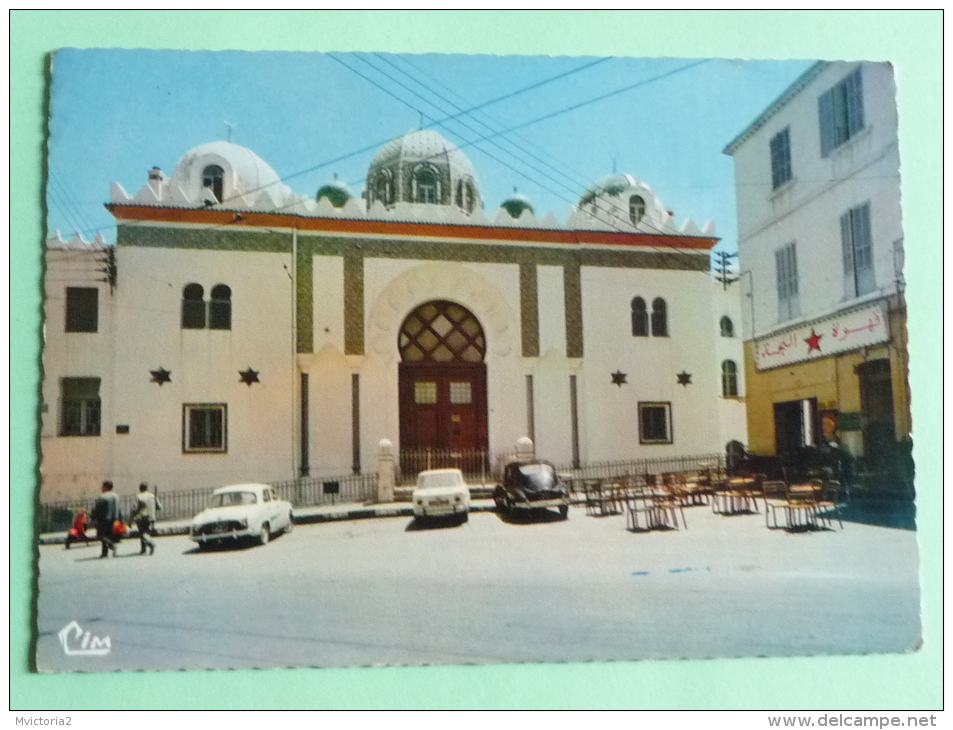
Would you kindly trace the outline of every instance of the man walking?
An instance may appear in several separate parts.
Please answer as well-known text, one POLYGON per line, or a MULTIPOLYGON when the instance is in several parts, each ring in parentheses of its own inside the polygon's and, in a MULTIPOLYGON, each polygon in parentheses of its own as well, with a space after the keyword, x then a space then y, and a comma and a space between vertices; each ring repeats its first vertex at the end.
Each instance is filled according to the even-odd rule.
POLYGON ((102 542, 101 558, 106 558, 111 550, 115 557, 116 547, 113 538, 114 523, 122 518, 118 498, 113 491, 113 482, 104 480, 101 490, 101 495, 96 499, 91 516, 96 526, 98 539, 102 542))
POLYGON ((157 510, 161 510, 161 505, 157 502, 156 496, 148 491, 147 483, 141 483, 137 497, 136 511, 133 518, 138 529, 140 540, 140 554, 145 554, 147 549, 150 555, 154 553, 155 543, 151 536, 154 532, 154 525, 157 510))

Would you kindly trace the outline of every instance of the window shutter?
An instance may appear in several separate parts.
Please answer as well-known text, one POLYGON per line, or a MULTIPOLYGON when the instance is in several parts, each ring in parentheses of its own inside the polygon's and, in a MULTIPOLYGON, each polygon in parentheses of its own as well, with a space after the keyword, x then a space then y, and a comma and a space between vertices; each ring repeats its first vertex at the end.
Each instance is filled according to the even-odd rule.
POLYGON ((854 279, 854 268, 853 247, 851 231, 851 216, 849 212, 842 215, 840 219, 842 246, 842 254, 845 291, 848 297, 856 296, 856 287, 854 279))
POLYGON ((835 146, 833 89, 831 89, 822 94, 818 100, 821 157, 827 157, 835 146))
POLYGON ((848 117, 847 116, 848 133, 848 137, 852 137, 864 128, 864 115, 862 85, 861 71, 861 67, 859 67, 846 78, 846 90, 848 117))

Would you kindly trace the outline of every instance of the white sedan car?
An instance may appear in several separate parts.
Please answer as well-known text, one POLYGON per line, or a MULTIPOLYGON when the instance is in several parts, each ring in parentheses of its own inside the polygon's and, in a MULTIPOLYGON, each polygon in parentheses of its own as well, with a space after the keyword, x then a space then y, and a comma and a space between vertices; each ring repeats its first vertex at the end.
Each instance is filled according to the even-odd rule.
POLYGON ((419 518, 434 516, 459 515, 462 521, 467 521, 470 504, 470 492, 460 469, 447 468, 423 471, 419 473, 416 486, 412 496, 414 515, 419 518))
POLYGON ((262 545, 267 544, 272 534, 291 531, 293 527, 292 516, 292 504, 279 498, 273 487, 263 484, 239 484, 216 489, 213 493, 210 506, 194 517, 191 524, 190 537, 201 548, 228 541, 233 542, 248 539, 256 540, 262 545))

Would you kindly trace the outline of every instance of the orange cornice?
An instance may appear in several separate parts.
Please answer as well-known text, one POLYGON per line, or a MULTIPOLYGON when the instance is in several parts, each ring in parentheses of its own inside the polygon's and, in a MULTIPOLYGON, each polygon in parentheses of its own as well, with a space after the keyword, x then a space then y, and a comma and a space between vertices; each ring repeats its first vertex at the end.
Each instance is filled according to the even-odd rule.
POLYGON ((715 237, 651 234, 639 234, 605 231, 523 228, 484 225, 470 225, 310 217, 289 213, 271 213, 209 209, 192 209, 130 205, 111 203, 105 206, 119 222, 132 221, 184 224, 238 228, 278 228, 329 233, 426 238, 446 238, 558 244, 587 244, 655 248, 662 246, 669 248, 708 251, 719 239, 715 237))

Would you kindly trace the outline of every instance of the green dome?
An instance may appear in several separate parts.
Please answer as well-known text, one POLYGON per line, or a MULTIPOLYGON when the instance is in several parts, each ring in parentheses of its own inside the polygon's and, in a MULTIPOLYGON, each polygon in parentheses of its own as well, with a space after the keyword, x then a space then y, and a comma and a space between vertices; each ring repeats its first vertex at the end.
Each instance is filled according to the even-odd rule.
POLYGON ((500 207, 506 209, 512 218, 517 219, 521 216, 524 211, 528 209, 531 213, 536 214, 530 200, 525 196, 516 192, 505 199, 502 203, 500 207))
POLYGON ((336 179, 331 182, 322 186, 317 192, 316 197, 317 202, 326 197, 335 208, 342 208, 348 201, 354 197, 352 192, 345 183, 336 179))

